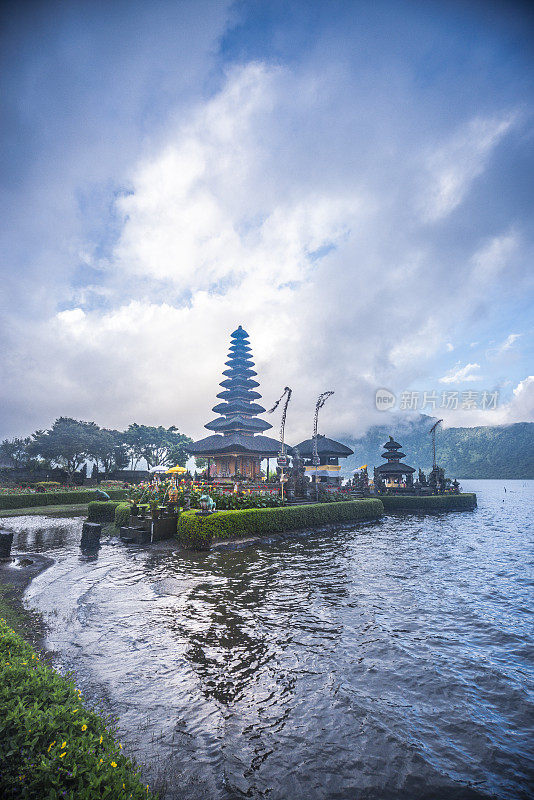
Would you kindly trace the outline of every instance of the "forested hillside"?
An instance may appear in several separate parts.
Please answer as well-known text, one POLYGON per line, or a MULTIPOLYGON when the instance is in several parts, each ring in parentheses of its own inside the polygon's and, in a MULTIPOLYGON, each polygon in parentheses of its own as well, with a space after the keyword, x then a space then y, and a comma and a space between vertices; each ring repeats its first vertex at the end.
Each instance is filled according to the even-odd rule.
MULTIPOLYGON (((518 423, 510 425, 487 427, 437 429, 437 461, 449 477, 466 478, 483 478, 534 479, 534 423, 518 423)), ((344 475, 367 463, 371 475, 373 467, 383 462, 380 456, 383 445, 391 433, 401 444, 406 455, 404 462, 428 472, 432 465, 432 444, 429 432, 435 419, 422 414, 411 421, 392 416, 388 425, 372 427, 362 438, 352 440, 343 439, 356 453, 344 463, 344 475)))

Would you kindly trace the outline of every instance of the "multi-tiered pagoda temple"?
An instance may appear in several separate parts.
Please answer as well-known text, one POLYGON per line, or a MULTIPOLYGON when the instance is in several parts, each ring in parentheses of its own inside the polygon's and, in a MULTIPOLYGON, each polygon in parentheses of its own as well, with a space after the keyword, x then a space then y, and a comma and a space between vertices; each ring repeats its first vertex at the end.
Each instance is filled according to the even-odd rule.
POLYGON ((190 445, 189 450, 192 455, 207 458, 210 476, 220 481, 236 478, 259 479, 261 474, 261 460, 277 456, 280 446, 278 441, 261 434, 273 426, 257 417, 266 410, 256 402, 262 396, 255 390, 260 384, 252 378, 258 374, 252 369, 254 363, 251 359, 251 349, 246 331, 240 326, 231 335, 231 342, 227 367, 223 374, 226 378, 219 384, 224 390, 217 395, 222 401, 213 407, 213 411, 221 415, 204 426, 216 433, 190 445))
POLYGON ((402 446, 398 443, 390 436, 388 441, 384 445, 385 452, 380 457, 387 459, 387 463, 381 465, 376 469, 376 473, 384 481, 387 488, 395 488, 403 485, 411 486, 413 482, 413 474, 416 470, 408 465, 401 463, 401 458, 405 457, 405 453, 401 452, 402 446))
POLYGON ((312 483, 318 482, 324 486, 340 487, 342 483, 340 459, 353 455, 354 451, 345 445, 318 433, 317 440, 317 453, 319 460, 319 465, 313 465, 314 447, 314 438, 303 441, 293 449, 298 449, 300 455, 305 461, 305 474, 311 478, 312 483))

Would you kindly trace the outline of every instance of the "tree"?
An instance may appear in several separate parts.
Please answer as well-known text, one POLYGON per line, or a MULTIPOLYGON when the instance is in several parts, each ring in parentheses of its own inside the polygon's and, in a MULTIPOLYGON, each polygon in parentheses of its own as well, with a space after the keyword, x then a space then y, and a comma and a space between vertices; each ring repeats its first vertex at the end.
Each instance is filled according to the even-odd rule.
POLYGON ((115 469, 121 469, 128 465, 128 456, 124 439, 124 434, 116 430, 102 429, 98 428, 94 432, 90 455, 96 462, 102 466, 104 473, 109 473, 115 469))
POLYGON ((141 426, 136 423, 131 423, 123 435, 123 439, 130 462, 130 466, 132 470, 136 469, 139 461, 143 456, 143 452, 145 445, 145 432, 146 426, 141 426))
MULTIPOLYGON (((175 431, 172 435, 171 440, 171 445, 167 454, 165 464, 169 466, 174 466, 178 465, 184 467, 190 455, 188 447, 192 442, 192 439, 184 434, 175 431)), ((207 463, 206 459, 199 458, 194 461, 199 468, 205 467, 207 463)))
POLYGON ((99 430, 98 426, 93 422, 84 422, 69 418, 61 417, 56 420, 50 430, 45 432, 39 431, 33 434, 32 439, 28 446, 28 452, 32 455, 38 455, 55 463, 67 471, 69 480, 91 454, 95 447, 95 439, 99 430))
POLYGON ((31 441, 31 437, 21 438, 17 437, 11 440, 5 439, 0 445, 0 457, 7 463, 15 468, 19 468, 27 465, 30 459, 28 451, 28 447, 31 441))
POLYGON ((148 426, 132 423, 124 434, 124 439, 133 469, 135 469, 140 459, 145 458, 149 469, 155 465, 172 466, 177 465, 184 466, 189 456, 187 447, 192 441, 189 437, 180 433, 175 425, 169 428, 148 426))

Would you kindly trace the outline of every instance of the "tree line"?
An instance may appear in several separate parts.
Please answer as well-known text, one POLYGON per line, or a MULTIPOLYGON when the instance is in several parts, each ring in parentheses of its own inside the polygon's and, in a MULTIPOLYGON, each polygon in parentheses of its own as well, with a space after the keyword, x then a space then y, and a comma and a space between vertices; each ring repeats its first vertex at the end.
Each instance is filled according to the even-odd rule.
MULTIPOLYGON (((142 459, 146 461, 149 468, 156 465, 171 466, 184 466, 189 456, 188 448, 193 439, 178 431, 177 427, 150 426, 133 423, 124 431, 102 428, 95 423, 77 420, 67 417, 59 417, 47 431, 39 430, 24 438, 5 439, 0 444, 0 457, 4 463, 16 468, 43 469, 58 467, 66 471, 70 478, 88 461, 93 461, 99 470, 106 473, 128 468, 135 470, 142 459)), ((197 458, 197 466, 204 466, 197 458)))

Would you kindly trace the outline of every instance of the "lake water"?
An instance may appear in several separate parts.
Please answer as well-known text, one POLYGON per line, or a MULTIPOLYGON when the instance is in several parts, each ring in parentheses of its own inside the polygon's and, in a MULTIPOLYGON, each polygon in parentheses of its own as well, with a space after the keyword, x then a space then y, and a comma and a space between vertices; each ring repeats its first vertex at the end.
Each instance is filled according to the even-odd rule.
POLYGON ((477 491, 479 504, 476 511, 435 515, 393 515, 371 524, 345 526, 238 551, 198 554, 126 547, 114 539, 104 540, 96 560, 88 560, 79 550, 81 520, 28 517, 3 520, 16 531, 15 550, 46 552, 58 561, 33 582, 26 594, 27 606, 41 610, 49 626, 48 642, 61 669, 74 669, 84 693, 118 716, 124 749, 146 765, 146 776, 163 788, 165 798, 229 800, 235 798, 342 800, 527 798, 534 796, 534 716, 533 541, 534 481, 463 481, 463 489, 477 491))

